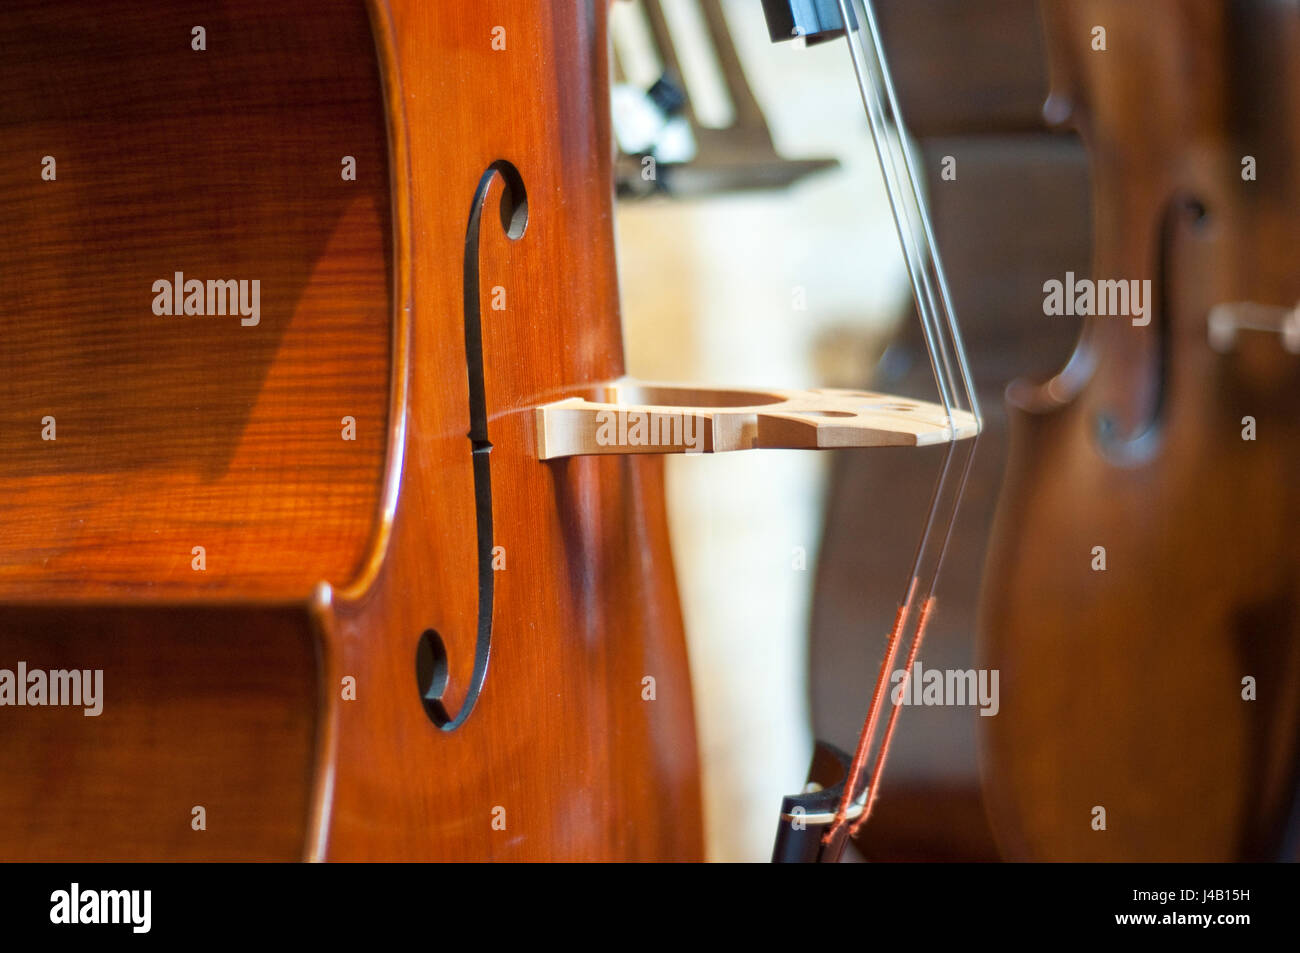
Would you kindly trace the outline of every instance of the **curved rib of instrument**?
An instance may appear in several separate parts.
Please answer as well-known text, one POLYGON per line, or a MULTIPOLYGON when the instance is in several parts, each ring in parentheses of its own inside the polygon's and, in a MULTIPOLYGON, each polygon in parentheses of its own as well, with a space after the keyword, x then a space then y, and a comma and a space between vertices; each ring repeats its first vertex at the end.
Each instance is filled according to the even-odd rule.
POLYGON ((974 437, 980 428, 974 414, 955 410, 951 416, 938 404, 872 392, 832 389, 795 390, 779 389, 758 390, 649 383, 623 378, 602 386, 599 401, 575 397, 536 407, 537 455, 542 460, 581 455, 654 453, 708 453, 762 448, 817 449, 931 445, 974 437))

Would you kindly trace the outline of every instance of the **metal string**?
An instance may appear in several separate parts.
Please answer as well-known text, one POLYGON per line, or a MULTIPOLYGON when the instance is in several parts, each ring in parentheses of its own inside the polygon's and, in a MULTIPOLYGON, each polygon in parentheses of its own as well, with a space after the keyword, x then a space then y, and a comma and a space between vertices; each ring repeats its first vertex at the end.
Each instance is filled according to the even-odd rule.
POLYGON ((917 597, 921 593, 920 608, 911 638, 899 692, 905 692, 929 622, 936 607, 935 589, 974 459, 975 438, 967 445, 955 491, 949 491, 956 445, 955 411, 968 411, 976 420, 976 436, 982 427, 982 415, 926 204, 904 135, 901 116, 873 10, 866 0, 838 0, 850 53, 906 263, 936 385, 948 419, 949 447, 935 486, 903 599, 890 634, 868 711, 835 816, 823 836, 822 861, 838 861, 849 836, 857 834, 868 819, 878 795, 879 784, 899 714, 899 704, 892 710, 877 748, 874 743, 893 667, 911 620, 917 597), (866 763, 874 746, 877 753, 864 791, 862 786, 866 763), (865 795, 867 802, 850 826, 848 812, 865 795), (944 526, 935 552, 935 526, 944 526), (864 42, 862 24, 866 24, 872 42, 864 42))
POLYGON ((927 207, 903 130, 901 114, 873 10, 864 0, 838 0, 850 54, 909 274, 940 398, 952 427, 952 411, 967 410, 979 424, 983 422, 962 338, 958 327, 927 207), (863 23, 870 36, 870 44, 864 38, 863 23))

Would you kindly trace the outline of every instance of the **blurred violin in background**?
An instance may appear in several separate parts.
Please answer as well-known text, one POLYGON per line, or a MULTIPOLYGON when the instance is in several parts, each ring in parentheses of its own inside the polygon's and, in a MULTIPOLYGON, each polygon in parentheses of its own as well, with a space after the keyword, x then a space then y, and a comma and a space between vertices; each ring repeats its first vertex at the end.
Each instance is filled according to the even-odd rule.
POLYGON ((985 783, 991 820, 1008 857, 1044 860, 1214 861, 1294 858, 1300 702, 1300 554, 1292 535, 1299 521, 1300 363, 1295 307, 1300 298, 1293 225, 1300 208, 1300 105, 1295 78, 1300 9, 1287 3, 1162 0, 1137 6, 1111 0, 1045 0, 1043 10, 1053 69, 1047 118, 1079 130, 1090 153, 1095 221, 1094 280, 1142 283, 1153 290, 1150 314, 1092 315, 1067 366, 1045 383, 1011 386, 1012 444, 984 578, 981 664, 1002 670, 1002 713, 984 722, 985 783))

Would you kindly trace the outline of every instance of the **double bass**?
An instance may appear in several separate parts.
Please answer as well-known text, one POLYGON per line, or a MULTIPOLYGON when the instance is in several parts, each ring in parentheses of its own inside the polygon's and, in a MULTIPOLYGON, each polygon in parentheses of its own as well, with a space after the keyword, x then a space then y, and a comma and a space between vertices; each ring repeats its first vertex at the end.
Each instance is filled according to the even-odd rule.
POLYGON ((983 726, 984 785, 989 814, 1005 856, 1019 860, 1218 861, 1295 858, 1297 817, 1294 799, 1300 765, 1300 553, 1293 536, 1300 521, 1300 422, 1295 221, 1300 211, 1300 102, 1296 90, 1300 13, 1293 4, 1204 0, 1044 0, 1042 8, 1053 60, 1048 120, 1080 132, 1089 151, 1094 185, 1095 280, 1145 282, 1152 288, 1152 308, 1144 317, 1092 315, 1068 364, 1049 381, 1018 381, 1007 391, 1013 430, 1007 472, 986 565, 980 627, 982 665, 1002 671, 1002 712, 983 726))
POLYGON ((630 860, 697 859, 702 851, 698 771, 689 682, 657 457, 537 459, 533 408, 622 375, 613 229, 604 1, 133 3, 7 3, 0 33, 0 120, 4 125, 3 357, 0 369, 0 670, 100 675, 103 706, 0 706, 0 855, 7 859, 630 860), (258 320, 206 309, 212 282, 259 282, 258 320), (180 305, 155 313, 158 280, 180 305))
MULTIPOLYGON (((959 399, 961 344, 934 352, 943 405, 864 392, 663 385, 624 377, 612 226, 613 179, 605 0, 448 2, 122 3, 107 18, 97 3, 10 3, 0 39, 0 115, 6 134, 0 270, 5 286, 0 453, 0 857, 47 860, 696 860, 702 852, 698 752, 660 476, 663 453, 957 444, 979 432, 979 412, 959 399)), ((953 345, 940 269, 923 237, 907 250, 928 304, 926 332, 953 345)), ((840 0, 857 63, 880 80, 859 27, 840 0)), ((865 791, 849 783, 835 830, 862 811, 865 791)))

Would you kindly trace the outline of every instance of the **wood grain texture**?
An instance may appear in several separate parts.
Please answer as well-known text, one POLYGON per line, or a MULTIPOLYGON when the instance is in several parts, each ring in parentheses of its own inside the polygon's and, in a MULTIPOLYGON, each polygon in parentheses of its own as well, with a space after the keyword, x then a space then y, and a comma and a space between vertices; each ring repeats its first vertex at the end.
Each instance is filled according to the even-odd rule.
POLYGON ((4 609, 0 667, 13 671, 20 660, 30 668, 103 671, 102 712, 88 718, 80 706, 0 709, 0 857, 4 860, 294 860, 300 858, 308 829, 317 712, 315 644, 308 614, 300 607, 213 608, 75 606, 63 608, 4 609), (194 830, 194 807, 203 808, 205 829, 194 830))
POLYGON ((0 126, 7 145, 0 153, 0 276, 5 346, 0 351, 0 493, 4 523, 0 563, 0 601, 58 598, 303 598, 320 578, 344 582, 358 572, 376 517, 387 436, 391 236, 384 114, 368 17, 356 3, 274 5, 233 0, 221 3, 121 3, 12 3, 0 13, 0 126), (179 273, 201 280, 260 280, 260 324, 244 327, 237 316, 155 316, 153 282, 179 273), (191 27, 207 29, 207 51, 191 50, 191 27), (357 158, 357 181, 340 177, 345 154, 357 158), (192 547, 207 551, 207 571, 191 571, 192 547), (341 439, 345 415, 357 419, 355 442, 341 439), (42 418, 55 417, 57 440, 42 440, 42 418), (57 160, 55 181, 40 176, 46 154, 57 160))
POLYGON ((1091 153, 1096 216, 1095 277, 1152 280, 1156 298, 1151 324, 1136 328, 1128 318, 1091 317, 1070 364, 1047 383, 1012 385, 1009 465, 987 562, 981 626, 983 666, 1001 670, 1002 712, 982 725, 989 813, 1005 855, 1018 859, 1167 861, 1268 859, 1276 856, 1294 788, 1300 701, 1300 562, 1297 557, 1300 368, 1275 335, 1244 332, 1232 353, 1219 354, 1207 342, 1206 318, 1215 304, 1247 300, 1279 306, 1300 299, 1292 236, 1300 202, 1300 182, 1294 174, 1300 124, 1295 78, 1300 19, 1295 9, 1264 3, 1222 4, 1209 0, 1161 0, 1136 7, 1114 0, 1045 3, 1054 58, 1054 112, 1079 126, 1091 153), (1243 155, 1255 155, 1269 174, 1247 182, 1241 176, 1243 155), (1091 29, 1107 24, 1108 53, 1091 53, 1091 29), (1246 676, 1258 679, 1258 700, 1242 700, 1246 676), (1257 419, 1257 440, 1241 439, 1246 415, 1257 419), (1092 571, 1095 546, 1106 547, 1106 571, 1092 571), (1094 806, 1106 808, 1106 831, 1092 829, 1094 806))
POLYGON ((0 212, 5 344, 0 372, 0 666, 104 668, 105 714, 95 719, 65 709, 0 707, 0 856, 39 858, 694 859, 701 851, 698 769, 686 661, 656 461, 537 461, 531 408, 620 375, 622 359, 611 223, 612 190, 604 3, 228 3, 147 4, 17 3, 0 12, 0 115, 8 140, 0 170, 10 200, 0 212), (450 659, 449 708, 460 704, 472 659, 477 591, 463 300, 466 218, 478 179, 498 159, 514 162, 528 188, 529 230, 511 241, 497 223, 500 181, 489 195, 481 253, 484 366, 492 443, 493 515, 505 562, 496 576, 493 657, 482 699, 464 727, 445 734, 427 719, 416 682, 416 640, 430 626, 442 633, 450 659), (156 316, 152 282, 179 272, 197 279, 261 279, 261 324, 245 328, 235 316, 156 316), (193 805, 209 807, 207 831, 189 828, 193 805), (207 51, 189 48, 194 24, 207 28, 207 51), (57 157, 57 180, 40 179, 43 155, 57 157), (342 156, 357 158, 357 181, 340 178, 342 156), (57 441, 40 439, 45 415, 57 418, 57 441), (506 27, 506 50, 492 50, 492 27, 506 27), (356 441, 342 440, 342 417, 356 418, 356 441), (195 545, 206 547, 206 570, 191 569, 195 545), (504 311, 489 306, 496 286, 508 294, 504 311), (355 678, 355 700, 342 700, 343 678, 355 678), (505 807, 505 830, 492 827, 495 806, 505 807))
POLYGON ((317 790, 315 856, 341 860, 429 856, 503 860, 696 859, 701 850, 698 772, 689 682, 665 520, 660 462, 652 459, 537 460, 532 408, 621 376, 623 370, 611 222, 612 184, 604 3, 493 2, 465 6, 377 2, 374 8, 394 130, 395 168, 408 170, 397 192, 399 299, 409 298, 410 359, 402 487, 381 562, 347 591, 321 594, 318 607, 324 639, 326 686, 348 673, 358 679, 356 702, 331 701, 317 790), (497 177, 488 196, 479 256, 485 390, 489 416, 495 537, 506 564, 497 574, 492 659, 478 707, 459 730, 441 733, 418 705, 413 661, 418 637, 430 626, 441 634, 449 655, 448 709, 458 711, 470 677, 476 630, 475 534, 461 281, 470 200, 485 169, 502 159, 514 164, 528 193, 528 225, 520 239, 508 239, 496 217, 503 182, 497 177), (493 27, 504 28, 505 50, 492 50, 493 27), (491 309, 494 288, 504 289, 506 308, 491 309), (642 698, 644 678, 654 678, 655 700, 642 698))
POLYGON ((880 393, 823 388, 809 390, 714 388, 697 385, 659 384, 625 379, 610 384, 594 401, 576 397, 541 405, 536 411, 536 429, 539 459, 547 460, 576 455, 608 455, 644 453, 727 452, 754 449, 817 449, 931 445, 975 437, 980 427, 971 413, 954 411, 951 419, 939 404, 880 393))
POLYGON ((79 708, 0 707, 0 857, 29 859, 291 859, 302 856, 309 822, 320 685, 308 598, 317 581, 355 576, 375 531, 389 427, 391 223, 384 107, 369 19, 357 3, 271 5, 232 0, 222 3, 11 3, 0 12, 0 119, 7 145, 0 155, 0 278, 7 290, 0 310, 0 667, 103 669, 103 713, 86 718, 79 708), (153 283, 178 271, 201 280, 260 280, 260 323, 245 328, 237 316, 160 316, 153 312, 153 283), (357 440, 342 440, 342 417, 356 417, 357 440), (341 178, 343 155, 357 159, 356 181, 341 178), (205 51, 190 48, 195 24, 207 29, 205 51), (207 811, 206 831, 191 828, 195 805, 207 811), (55 418, 55 440, 42 440, 45 416, 55 418), (206 569, 193 569, 194 546, 204 546, 206 569), (55 160, 53 180, 41 177, 47 154, 55 160))

